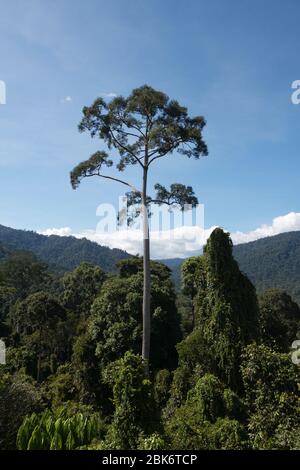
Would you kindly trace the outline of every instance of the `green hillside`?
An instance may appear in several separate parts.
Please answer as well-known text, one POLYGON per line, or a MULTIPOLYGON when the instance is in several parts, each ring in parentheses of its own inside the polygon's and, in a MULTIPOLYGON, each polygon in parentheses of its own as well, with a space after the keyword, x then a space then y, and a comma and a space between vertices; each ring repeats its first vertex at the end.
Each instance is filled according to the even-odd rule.
MULTIPOLYGON (((247 275, 255 286, 258 292, 274 287, 284 289, 292 296, 294 300, 300 303, 300 231, 295 231, 261 239, 256 241, 234 246, 233 251, 234 256, 238 262, 241 270, 247 275)), ((162 261, 171 268, 173 279, 177 287, 180 288, 181 270, 182 259, 175 258, 162 261)))
POLYGON ((54 235, 48 236, 41 235, 31 231, 17 230, 0 225, 0 244, 12 250, 23 250, 32 252, 40 259, 45 262, 51 267, 61 270, 69 270, 73 269, 83 261, 92 263, 101 266, 106 272, 112 272, 116 270, 115 264, 121 259, 128 258, 130 255, 124 251, 117 249, 111 249, 85 239, 78 239, 74 237, 63 237, 54 235))
POLYGON ((241 270, 247 274, 247 275, 254 284, 259 292, 271 287, 276 287, 284 289, 300 304, 300 231, 295 231, 261 239, 256 241, 244 244, 238 245, 234 247, 234 255, 239 264, 241 270))
MULTIPOLYGON (((251 280, 259 292, 271 287, 277 287, 285 290, 300 304, 300 231, 295 231, 261 239, 253 242, 234 246, 233 253, 241 269, 251 280)), ((63 271, 73 269, 83 261, 89 262, 101 266, 106 272, 112 272, 116 270, 115 264, 121 259, 131 257, 127 252, 117 249, 111 249, 85 239, 78 239, 74 237, 63 237, 54 235, 48 236, 41 235, 31 231, 17 230, 0 225, 0 258, 5 253, 5 249, 31 251, 40 259, 46 262, 49 266, 63 271)), ((160 260, 171 268, 173 281, 178 289, 180 286, 180 273, 182 258, 160 260)))

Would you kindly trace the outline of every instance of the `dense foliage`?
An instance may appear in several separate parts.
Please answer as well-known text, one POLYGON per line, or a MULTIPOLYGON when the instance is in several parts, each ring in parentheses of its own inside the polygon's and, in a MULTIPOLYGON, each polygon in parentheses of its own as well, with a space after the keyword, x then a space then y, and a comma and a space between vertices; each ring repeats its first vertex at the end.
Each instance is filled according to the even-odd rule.
POLYGON ((117 274, 109 274, 96 265, 83 263, 61 276, 53 276, 45 264, 31 254, 0 249, 0 335, 7 347, 7 365, 0 365, 0 449, 9 449, 300 449, 299 420, 299 365, 293 363, 291 345, 300 335, 300 308, 285 291, 271 288, 257 298, 253 285, 240 270, 233 256, 232 244, 228 234, 217 228, 209 239, 202 256, 190 258, 183 265, 183 293, 177 296, 171 278, 171 270, 163 264, 151 261, 151 309, 152 323, 150 377, 145 377, 144 362, 139 354, 142 337, 142 258, 132 257, 118 262, 117 274))

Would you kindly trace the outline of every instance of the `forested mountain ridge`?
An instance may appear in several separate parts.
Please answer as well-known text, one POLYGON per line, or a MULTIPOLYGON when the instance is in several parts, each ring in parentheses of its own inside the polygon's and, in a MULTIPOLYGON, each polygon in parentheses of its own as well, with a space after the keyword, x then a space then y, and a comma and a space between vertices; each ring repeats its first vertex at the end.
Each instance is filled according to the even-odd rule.
MULTIPOLYGON (((294 231, 281 234, 234 246, 233 249, 233 254, 239 265, 241 271, 245 273, 256 287, 258 294, 269 288, 280 288, 286 290, 300 305, 300 231, 294 231)), ((172 259, 162 260, 165 264, 171 268, 173 273, 172 277, 178 289, 181 282, 181 267, 183 259, 172 259)))
POLYGON ((241 270, 245 273, 254 284, 259 293, 269 288, 280 288, 285 290, 300 304, 300 231, 295 231, 264 238, 256 241, 234 246, 233 253, 235 258, 238 262, 241 270))
POLYGON ((6 250, 4 246, 0 243, 0 259, 4 257, 6 254, 6 250))
MULTIPOLYGON (((80 239, 70 236, 59 236, 55 235, 47 236, 36 233, 37 232, 14 229, 0 225, 0 244, 13 251, 18 250, 30 251, 52 268, 56 268, 63 271, 73 269, 82 262, 89 262, 101 266, 105 271, 110 272, 116 271, 116 263, 120 260, 131 256, 126 252, 118 249, 111 249, 88 240, 84 238, 80 239)), ((0 248, 0 258, 1 256, 1 246, 0 248)))
MULTIPOLYGON (((241 270, 248 276, 259 292, 272 287, 284 289, 300 304, 300 231, 295 231, 282 234, 239 245, 233 246, 233 255, 238 262, 241 270)), ((63 271, 72 270, 82 262, 88 262, 98 265, 107 272, 116 272, 116 262, 131 256, 125 251, 109 248, 88 240, 67 236, 62 237, 54 235, 48 236, 42 235, 32 231, 18 230, 0 225, 0 258, 4 256, 8 249, 30 251, 51 267, 63 271)), ((159 260, 172 269, 172 277, 176 287, 180 288, 180 271, 183 260, 178 258, 174 259, 159 260)))

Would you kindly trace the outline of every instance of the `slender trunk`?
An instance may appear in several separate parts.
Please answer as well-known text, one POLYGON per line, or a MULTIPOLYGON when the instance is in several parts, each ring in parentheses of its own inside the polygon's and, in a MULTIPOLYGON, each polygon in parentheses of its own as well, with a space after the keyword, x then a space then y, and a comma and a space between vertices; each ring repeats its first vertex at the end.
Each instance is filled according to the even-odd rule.
POLYGON ((191 300, 192 302, 191 308, 192 310, 192 331, 194 330, 195 326, 195 312, 194 301, 194 297, 193 295, 191 300))
POLYGON ((143 176, 142 205, 143 227, 143 273, 144 277, 143 290, 143 329, 142 352, 142 356, 145 362, 145 372, 148 377, 149 373, 149 366, 150 344, 151 321, 150 308, 150 290, 151 286, 150 269, 150 249, 149 230, 147 206, 147 198, 146 200, 147 192, 147 169, 145 166, 143 176))
POLYGON ((41 362, 41 328, 40 326, 39 335, 39 340, 38 353, 37 370, 37 381, 39 384, 40 380, 41 362))
POLYGON ((40 378, 41 362, 41 353, 38 354, 37 369, 37 383, 40 383, 40 378))

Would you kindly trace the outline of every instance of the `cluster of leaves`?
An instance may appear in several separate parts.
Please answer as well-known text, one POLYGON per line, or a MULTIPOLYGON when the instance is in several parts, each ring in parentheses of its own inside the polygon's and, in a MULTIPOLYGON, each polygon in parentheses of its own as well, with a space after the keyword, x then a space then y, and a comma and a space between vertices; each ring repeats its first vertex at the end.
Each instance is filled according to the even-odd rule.
MULTIPOLYGON (((83 108, 83 118, 79 126, 79 132, 88 132, 93 137, 98 137, 104 141, 109 149, 114 148, 118 150, 120 157, 117 167, 122 172, 127 164, 135 165, 142 162, 145 145, 145 138, 147 138, 147 143, 149 158, 153 159, 162 157, 177 150, 177 152, 190 157, 198 158, 202 155, 207 155, 207 147, 202 138, 202 132, 206 123, 204 117, 200 116, 190 117, 187 108, 183 107, 175 100, 171 100, 165 93, 155 90, 146 84, 132 91, 128 98, 118 96, 107 103, 103 98, 97 98, 91 106, 83 108)), ((71 181, 76 185, 85 174, 87 168, 80 165, 71 173, 71 181)), ((101 152, 101 159, 98 158, 98 165, 94 165, 94 172, 100 170, 103 163, 107 164, 106 152, 101 152)))
POLYGON ((103 430, 103 423, 100 417, 96 413, 91 415, 80 413, 70 416, 68 416, 66 409, 63 407, 54 413, 49 410, 44 411, 41 415, 34 414, 27 416, 19 429, 17 437, 17 448, 20 450, 74 450, 91 443, 93 439, 98 438, 103 430))

